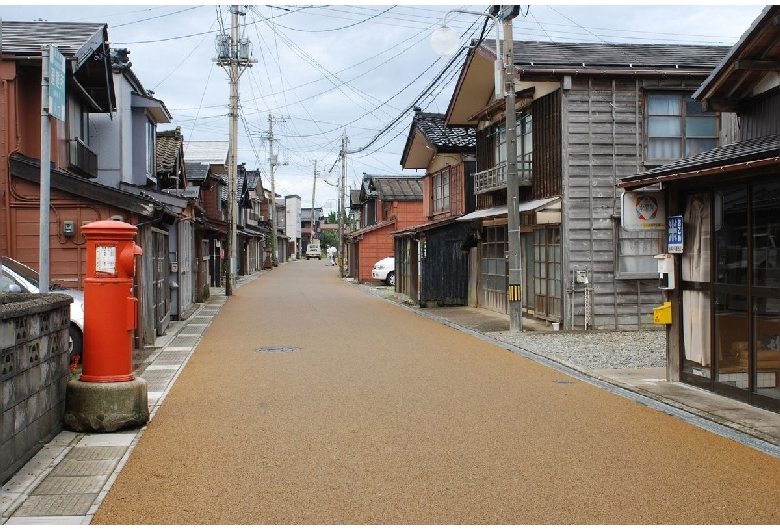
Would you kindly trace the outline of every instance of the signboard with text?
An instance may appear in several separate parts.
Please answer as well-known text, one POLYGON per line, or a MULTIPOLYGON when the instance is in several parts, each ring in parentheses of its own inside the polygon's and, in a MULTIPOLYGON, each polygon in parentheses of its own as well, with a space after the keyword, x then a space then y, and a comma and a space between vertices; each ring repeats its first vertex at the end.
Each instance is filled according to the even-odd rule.
POLYGON ((683 216, 678 215, 676 216, 672 216, 667 219, 667 241, 668 253, 683 253, 683 216))
POLYGON ((664 230, 666 219, 664 205, 664 197, 663 192, 623 192, 621 199, 621 226, 627 230, 664 230))
POLYGON ((64 122, 65 120, 65 83, 66 73, 65 58, 58 50, 55 46, 51 45, 49 56, 49 114, 58 120, 64 122))

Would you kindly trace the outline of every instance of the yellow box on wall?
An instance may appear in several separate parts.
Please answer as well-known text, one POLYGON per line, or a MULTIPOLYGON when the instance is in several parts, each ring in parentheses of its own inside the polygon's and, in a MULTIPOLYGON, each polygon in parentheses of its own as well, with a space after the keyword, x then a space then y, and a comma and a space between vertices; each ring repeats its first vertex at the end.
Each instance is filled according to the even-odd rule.
POLYGON ((672 324, 671 302, 665 302, 662 306, 654 308, 654 323, 659 324, 672 324))

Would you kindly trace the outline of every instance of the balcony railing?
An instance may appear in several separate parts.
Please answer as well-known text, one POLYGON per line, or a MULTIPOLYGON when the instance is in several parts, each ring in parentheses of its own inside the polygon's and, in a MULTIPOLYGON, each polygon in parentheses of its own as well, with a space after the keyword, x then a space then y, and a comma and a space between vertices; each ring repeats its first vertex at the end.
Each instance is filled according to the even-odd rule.
MULTIPOLYGON (((474 195, 479 194, 504 188, 506 188, 507 182, 507 165, 505 161, 500 164, 484 171, 478 172, 474 174, 474 195)), ((530 163, 527 168, 525 164, 518 163, 517 168, 520 186, 531 186, 531 178, 530 163)))
POLYGON ((76 138, 73 142, 74 146, 72 153, 73 154, 70 165, 70 168, 74 170, 81 175, 87 178, 98 178, 98 154, 80 139, 76 138))

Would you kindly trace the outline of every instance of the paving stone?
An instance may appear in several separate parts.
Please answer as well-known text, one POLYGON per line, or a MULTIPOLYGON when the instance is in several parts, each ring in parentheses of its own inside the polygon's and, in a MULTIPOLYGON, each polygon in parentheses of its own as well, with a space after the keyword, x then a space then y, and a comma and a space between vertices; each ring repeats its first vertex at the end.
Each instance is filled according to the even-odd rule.
POLYGON ((111 460, 101 460, 79 461, 66 458, 53 469, 50 476, 66 476, 71 477, 76 476, 80 476, 84 477, 98 475, 107 475, 111 473, 116 466, 117 461, 111 460))
POLYGON ((67 459, 71 459, 79 461, 102 460, 113 460, 117 461, 122 458, 127 449, 125 446, 93 446, 91 447, 74 447, 67 456, 67 459))
POLYGON ((108 475, 98 475, 100 476, 67 477, 49 476, 34 490, 33 495, 64 495, 84 493, 90 493, 99 494, 108 479, 108 475))
POLYGON ((188 348, 186 352, 174 351, 165 351, 159 355, 155 362, 162 364, 181 365, 188 356, 191 350, 188 348))
POLYGON ((39 516, 82 516, 86 514, 96 498, 98 494, 68 494, 64 495, 36 495, 30 496, 14 514, 14 517, 39 516))

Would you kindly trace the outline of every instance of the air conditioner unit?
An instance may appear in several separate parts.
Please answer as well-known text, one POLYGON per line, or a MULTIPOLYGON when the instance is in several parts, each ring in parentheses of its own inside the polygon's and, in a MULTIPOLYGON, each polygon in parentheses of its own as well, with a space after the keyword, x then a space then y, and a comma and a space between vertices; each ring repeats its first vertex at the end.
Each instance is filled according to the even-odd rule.
POLYGON ((259 215, 258 217, 257 215, 257 219, 260 223, 261 222, 265 221, 265 216, 259 215))

